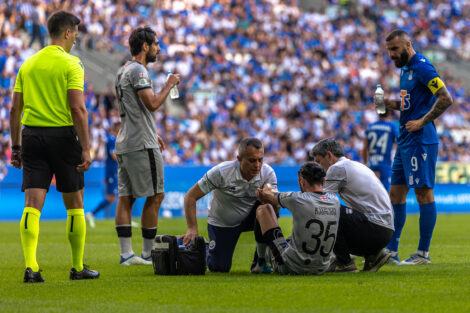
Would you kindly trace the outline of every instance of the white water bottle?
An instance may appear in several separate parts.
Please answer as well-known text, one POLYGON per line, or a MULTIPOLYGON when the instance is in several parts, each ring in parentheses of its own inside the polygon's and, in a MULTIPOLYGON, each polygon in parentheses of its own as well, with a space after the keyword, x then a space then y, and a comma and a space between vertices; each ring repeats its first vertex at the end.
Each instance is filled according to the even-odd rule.
MULTIPOLYGON (((170 97, 171 99, 175 99, 179 98, 179 92, 177 87, 176 85, 172 87, 170 91, 170 97)), ((171 70, 166 73, 168 74, 167 79, 171 73, 172 74, 171 70)))
POLYGON ((377 103, 376 112, 379 114, 384 114, 386 113, 386 109, 384 99, 384 90, 383 90, 381 85, 379 83, 375 92, 375 98, 377 103))

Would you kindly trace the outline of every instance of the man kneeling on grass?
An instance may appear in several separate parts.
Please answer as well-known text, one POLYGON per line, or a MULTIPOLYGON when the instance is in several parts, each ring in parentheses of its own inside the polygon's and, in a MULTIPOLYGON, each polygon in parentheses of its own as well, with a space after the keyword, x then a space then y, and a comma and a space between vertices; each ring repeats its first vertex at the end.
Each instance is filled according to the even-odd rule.
POLYGON ((318 164, 311 161, 303 165, 298 173, 298 180, 301 192, 285 192, 279 193, 272 190, 269 185, 257 190, 257 198, 265 204, 257 208, 256 217, 260 225, 264 241, 268 243, 267 260, 271 260, 274 271, 280 274, 321 274, 327 271, 333 258, 332 251, 335 243, 340 212, 340 204, 336 195, 332 193, 325 193, 321 187, 325 182, 326 171, 318 164), (273 207, 279 207, 279 205, 288 209, 293 214, 293 221, 292 236, 286 240, 283 235, 278 223, 273 207))

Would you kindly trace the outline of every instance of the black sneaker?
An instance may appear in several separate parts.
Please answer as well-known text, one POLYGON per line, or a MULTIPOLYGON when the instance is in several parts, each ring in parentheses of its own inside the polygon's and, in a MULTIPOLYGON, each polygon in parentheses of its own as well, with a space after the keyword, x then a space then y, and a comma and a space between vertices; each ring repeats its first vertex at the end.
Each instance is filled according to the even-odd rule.
POLYGON ((98 271, 90 270, 89 270, 87 265, 84 264, 83 266, 83 270, 82 271, 78 271, 74 268, 71 269, 70 274, 70 280, 75 280, 90 279, 94 279, 99 278, 100 274, 98 271))
POLYGON ((385 264, 386 264, 389 259, 392 255, 383 250, 382 250, 375 256, 366 258, 364 265, 363 271, 376 272, 385 264))
POLYGON ((356 266, 354 260, 352 260, 347 264, 343 264, 337 261, 336 260, 336 265, 334 271, 334 272, 339 273, 344 273, 355 272, 353 273, 359 272, 359 271, 356 266))
POLYGON ((26 268, 24 275, 24 282, 27 283, 32 283, 45 282, 40 273, 41 271, 40 269, 38 272, 34 272, 29 266, 28 268, 26 268))

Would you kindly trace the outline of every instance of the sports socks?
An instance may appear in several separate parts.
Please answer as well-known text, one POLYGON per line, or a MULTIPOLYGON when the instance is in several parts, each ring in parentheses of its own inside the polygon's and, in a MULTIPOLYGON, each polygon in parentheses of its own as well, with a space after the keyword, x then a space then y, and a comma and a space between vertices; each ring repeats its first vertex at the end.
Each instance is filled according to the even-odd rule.
POLYGON ((155 237, 157 233, 157 227, 152 227, 154 228, 142 228, 143 245, 142 258, 146 258, 150 257, 151 253, 151 251, 153 248, 155 237))
POLYGON ((74 268, 78 271, 83 271, 83 258, 85 242, 86 232, 86 225, 84 213, 84 209, 73 209, 67 210, 67 224, 66 228, 67 238, 69 242, 71 248, 72 264, 72 268, 74 268))
POLYGON ((95 215, 102 210, 108 207, 111 203, 106 199, 105 199, 95 208, 96 209, 92 211, 92 214, 95 215))
POLYGON ((423 251, 422 255, 426 254, 429 250, 430 245, 434 228, 436 223, 437 217, 437 211, 435 201, 425 204, 419 205, 420 213, 419 223, 420 237, 418 249, 419 250, 423 251))
POLYGON ((34 272, 39 272, 39 266, 37 262, 36 255, 38 241, 39 231, 39 221, 41 213, 40 211, 34 208, 30 207, 25 207, 23 213, 20 223, 20 232, 26 267, 30 267, 34 272))
POLYGON ((128 258, 134 254, 133 250, 132 249, 132 231, 131 224, 122 224, 124 225, 120 225, 116 226, 116 229, 118 237, 120 243, 121 253, 121 257, 125 259, 128 258))
POLYGON ((406 219, 406 203, 402 203, 404 204, 392 204, 394 212, 394 226, 395 230, 391 240, 387 246, 386 248, 390 250, 391 251, 397 252, 398 250, 399 242, 403 227, 404 227, 406 219))

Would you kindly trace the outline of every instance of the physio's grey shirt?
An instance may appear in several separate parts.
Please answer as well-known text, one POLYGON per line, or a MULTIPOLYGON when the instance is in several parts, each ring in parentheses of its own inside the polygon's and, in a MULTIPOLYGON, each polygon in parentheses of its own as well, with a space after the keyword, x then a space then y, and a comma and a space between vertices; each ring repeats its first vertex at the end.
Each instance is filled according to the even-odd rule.
POLYGON ((347 206, 364 214, 370 222, 394 230, 393 212, 389 195, 384 187, 373 171, 363 164, 355 161, 350 160, 345 157, 341 157, 338 161, 329 168, 326 174, 326 178, 325 191, 333 193, 338 193, 347 206))
POLYGON ((118 70, 115 86, 121 119, 121 127, 116 139, 115 150, 116 155, 146 149, 159 148, 157 140, 156 124, 153 113, 149 110, 140 99, 137 92, 146 89, 153 88, 153 84, 146 67, 135 61, 128 61, 125 65, 118 70))
POLYGON ((212 195, 208 215, 208 224, 220 227, 237 227, 247 217, 257 200, 256 195, 257 188, 262 188, 264 184, 270 183, 277 191, 277 179, 274 171, 268 164, 263 164, 260 173, 249 181, 245 180, 242 176, 240 170, 240 164, 238 160, 233 160, 220 163, 211 169, 198 181, 198 185, 202 191, 206 194, 212 191, 212 195))
POLYGON ((340 203, 336 194, 330 193, 306 192, 284 192, 279 194, 279 201, 282 207, 286 208, 292 213, 293 219, 292 233, 289 244, 290 248, 285 250, 285 257, 288 261, 287 263, 297 274, 316 274, 324 272, 329 267, 333 248, 335 243, 340 214, 340 203))

